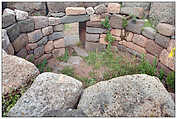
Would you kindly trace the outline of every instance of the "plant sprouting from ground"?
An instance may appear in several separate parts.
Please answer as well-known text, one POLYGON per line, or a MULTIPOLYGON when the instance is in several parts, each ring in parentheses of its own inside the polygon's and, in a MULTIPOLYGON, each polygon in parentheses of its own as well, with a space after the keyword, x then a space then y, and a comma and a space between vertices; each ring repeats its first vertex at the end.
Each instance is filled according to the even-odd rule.
POLYGON ((61 56, 56 58, 57 60, 67 62, 69 58, 69 51, 67 47, 65 50, 65 52, 64 56, 61 56))
POLYGON ((108 16, 106 16, 104 21, 101 22, 101 23, 104 27, 105 28, 109 30, 110 30, 111 26, 110 25, 108 16))
POLYGON ((175 89, 175 72, 173 72, 175 71, 171 72, 167 75, 167 79, 166 82, 168 86, 169 87, 173 89, 175 89))

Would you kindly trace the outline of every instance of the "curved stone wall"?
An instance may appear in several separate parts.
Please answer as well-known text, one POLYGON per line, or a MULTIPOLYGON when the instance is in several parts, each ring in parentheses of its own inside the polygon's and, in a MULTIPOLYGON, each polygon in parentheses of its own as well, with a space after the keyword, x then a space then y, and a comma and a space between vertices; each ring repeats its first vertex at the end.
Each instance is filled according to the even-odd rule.
POLYGON ((86 36, 85 47, 88 51, 96 49, 100 50, 105 48, 107 43, 104 40, 106 35, 106 31, 101 24, 105 17, 108 15, 111 26, 111 31, 112 35, 116 38, 116 42, 114 45, 120 50, 125 50, 129 52, 134 55, 139 56, 143 53, 146 54, 146 58, 152 63, 153 59, 157 56, 158 63, 158 67, 164 69, 166 73, 174 69, 175 63, 174 58, 168 58, 168 55, 171 49, 171 48, 175 47, 175 26, 166 23, 169 22, 164 22, 157 24, 156 28, 149 27, 145 27, 146 21, 143 19, 147 14, 144 13, 149 9, 145 9, 139 5, 138 7, 129 6, 129 4, 123 4, 123 8, 119 3, 108 3, 104 4, 101 4, 97 6, 84 8, 85 7, 68 7, 65 9, 65 13, 51 13, 46 16, 28 16, 27 12, 16 10, 5 9, 2 16, 2 36, 3 48, 7 53, 12 54, 29 59, 33 54, 36 62, 41 62, 45 58, 49 58, 53 56, 59 56, 63 55, 65 51, 64 36, 63 32, 64 28, 64 24, 69 23, 78 22, 82 23, 86 23, 86 36), (122 26, 124 18, 131 14, 135 15, 137 18, 135 21, 131 19, 128 20, 128 24, 124 30, 122 26), (125 33, 128 33, 124 40, 120 35, 125 33))

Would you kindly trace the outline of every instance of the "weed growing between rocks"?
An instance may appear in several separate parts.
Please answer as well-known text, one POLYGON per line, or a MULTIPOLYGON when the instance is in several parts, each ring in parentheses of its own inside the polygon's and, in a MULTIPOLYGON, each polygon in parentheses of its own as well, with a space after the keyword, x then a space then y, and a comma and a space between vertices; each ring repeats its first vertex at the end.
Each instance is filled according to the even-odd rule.
POLYGON ((47 72, 51 72, 51 69, 45 65, 47 65, 47 59, 46 58, 41 62, 43 63, 37 64, 37 68, 39 69, 40 73, 42 73, 46 71, 47 72))
POLYGON ((2 96, 2 115, 3 117, 7 117, 7 115, 10 110, 16 103, 21 96, 25 93, 28 88, 30 88, 30 87, 32 84, 34 80, 35 79, 30 80, 26 83, 27 84, 22 87, 18 89, 10 91, 12 92, 2 96))
POLYGON ((69 52, 67 48, 66 47, 64 56, 61 56, 56 58, 57 60, 67 62, 69 58, 69 52))

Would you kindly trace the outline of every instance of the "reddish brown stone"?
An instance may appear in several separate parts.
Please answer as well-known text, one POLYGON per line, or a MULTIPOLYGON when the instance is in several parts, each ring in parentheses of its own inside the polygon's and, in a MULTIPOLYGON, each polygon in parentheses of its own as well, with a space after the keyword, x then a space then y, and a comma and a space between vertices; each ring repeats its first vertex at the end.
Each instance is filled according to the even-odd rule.
POLYGON ((66 15, 77 15, 86 14, 86 11, 84 7, 68 7, 65 9, 66 15))
POLYGON ((158 45, 152 40, 148 39, 146 43, 146 48, 145 46, 146 51, 156 56, 159 56, 161 52, 163 49, 163 48, 158 45))
POLYGON ((171 57, 171 58, 167 56, 169 56, 169 52, 165 49, 163 50, 162 51, 159 57, 161 63, 163 64, 172 70, 176 69, 175 68, 175 58, 171 57))
POLYGON ((134 43, 144 48, 145 48, 147 40, 149 40, 147 38, 141 35, 135 34, 134 35, 133 39, 132 39, 134 43))
POLYGON ((126 38, 127 41, 132 41, 132 39, 134 35, 132 32, 129 32, 127 37, 126 38))
POLYGON ((121 36, 121 29, 112 29, 111 32, 112 35, 115 36, 121 36))
POLYGON ((168 52, 172 51, 170 50, 176 47, 175 46, 176 43, 174 39, 171 39, 167 48, 168 52))
POLYGON ((108 8, 107 9, 108 13, 119 13, 120 11, 120 9, 121 5, 117 3, 108 3, 108 8))
POLYGON ((101 37, 103 38, 100 38, 99 42, 100 44, 104 44, 107 45, 108 44, 105 40, 105 38, 101 37))
POLYGON ((171 70, 166 66, 159 62, 157 68, 158 70, 162 69, 165 73, 166 75, 172 71, 173 70, 171 70))
POLYGON ((36 48, 37 48, 38 44, 37 46, 37 43, 33 43, 31 44, 27 44, 26 47, 27 50, 32 50, 36 48))
POLYGON ((160 34, 167 36, 173 36, 174 35, 175 27, 172 25, 163 23, 159 23, 156 28, 160 34))
POLYGON ((54 48, 54 46, 53 41, 48 41, 44 48, 45 53, 50 53, 54 48))
POLYGON ((94 15, 90 15, 90 21, 95 22, 100 22, 101 20, 101 15, 93 14, 94 15))
POLYGON ((149 63, 153 65, 153 63, 155 58, 156 57, 150 54, 148 52, 145 57, 148 62, 149 60, 149 63))
POLYGON ((86 23, 86 26, 93 27, 102 27, 102 26, 101 22, 97 22, 89 21, 86 23))
POLYGON ((65 53, 65 48, 61 48, 59 49, 54 49, 52 52, 53 56, 55 57, 59 57, 64 55, 65 53))
POLYGON ((34 61, 35 64, 40 64, 45 58, 47 60, 52 57, 52 54, 50 52, 49 54, 45 54, 34 61))
POLYGON ((25 47, 26 43, 27 45, 28 39, 27 34, 21 34, 12 44, 16 52, 17 52, 24 47, 25 47))
POLYGON ((146 50, 143 48, 131 42, 127 42, 124 40, 125 41, 120 41, 119 43, 125 46, 138 52, 142 54, 146 54, 146 50))
POLYGON ((63 38, 61 39, 55 40, 53 44, 54 44, 54 48, 64 48, 65 46, 64 39, 63 38))

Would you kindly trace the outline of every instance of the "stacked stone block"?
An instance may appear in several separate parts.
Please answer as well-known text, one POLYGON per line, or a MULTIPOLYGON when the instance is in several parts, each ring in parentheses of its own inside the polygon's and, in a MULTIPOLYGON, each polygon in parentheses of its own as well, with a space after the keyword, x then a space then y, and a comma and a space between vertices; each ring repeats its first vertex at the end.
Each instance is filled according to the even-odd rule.
MULTIPOLYGON (((146 12, 150 10, 149 2, 145 4, 141 3, 135 5, 137 6, 132 6, 132 4, 127 3, 122 6, 118 3, 102 3, 98 5, 93 7, 92 6, 84 7, 68 7, 65 9, 65 13, 51 13, 47 16, 28 16, 26 12, 15 10, 5 9, 2 18, 3 48, 10 54, 14 54, 19 56, 28 58, 34 55, 35 61, 40 62, 45 58, 55 57, 62 56, 65 51, 65 44, 63 31, 64 29, 64 24, 76 22, 86 23, 86 31, 85 46, 86 50, 91 51, 96 50, 100 51, 106 48, 107 42, 103 39, 105 39, 107 30, 102 26, 101 22, 108 16, 111 27, 111 33, 116 39, 117 44, 114 45, 120 50, 127 51, 136 56, 141 57, 141 54, 145 54, 148 61, 149 61, 151 64, 156 56, 158 63, 157 67, 164 69, 167 74, 170 70, 175 70, 175 58, 169 58, 168 55, 171 49, 175 47, 175 26, 167 21, 162 21, 158 23, 156 27, 144 27, 145 22, 142 18, 147 14, 146 12), (134 15, 138 18, 135 20, 129 19, 127 26, 123 29, 123 19, 130 15, 134 15), (121 39, 121 35, 127 33, 126 39, 121 39)), ((151 10, 151 14, 155 12, 151 10)))

